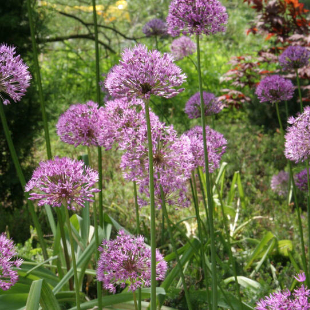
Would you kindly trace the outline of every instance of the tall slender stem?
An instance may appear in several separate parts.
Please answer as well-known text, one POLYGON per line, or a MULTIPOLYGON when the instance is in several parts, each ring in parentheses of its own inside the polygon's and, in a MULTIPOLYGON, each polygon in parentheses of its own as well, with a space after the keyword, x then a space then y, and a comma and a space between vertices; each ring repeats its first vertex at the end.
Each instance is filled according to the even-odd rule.
MULTIPOLYGON (((14 165, 20 182, 23 189, 24 190, 26 183, 25 178, 20 165, 15 149, 11 136, 8 126, 2 102, 0 100, 0 115, 2 124, 6 138, 9 148, 14 165)), ((44 259, 44 260, 48 260, 48 256, 42 230, 37 216, 35 210, 33 203, 29 198, 29 194, 25 192, 25 194, 27 201, 29 210, 37 232, 39 241, 41 246, 44 259)))
POLYGON ((284 132, 281 119, 280 116, 278 104, 278 102, 275 102, 276 110, 279 123, 281 134, 283 138, 284 136, 284 132))
POLYGON ((149 103, 147 99, 145 102, 145 113, 147 125, 148 148, 149 170, 149 188, 150 198, 151 230, 151 310, 156 310, 156 239, 155 232, 156 234, 155 211, 155 204, 154 183, 153 160, 153 152, 152 141, 151 128, 149 110, 149 103))
POLYGON ((38 59, 38 54, 36 42, 35 37, 35 32, 33 20, 32 16, 31 1, 32 0, 27 0, 27 4, 29 21, 31 34, 32 43, 33 51, 33 58, 35 66, 37 85, 38 86, 40 102, 44 127, 45 138, 46 144, 47 155, 48 159, 51 159, 52 157, 48 124, 45 108, 43 92, 42 85, 40 70, 38 59))
POLYGON ((209 175, 209 169, 208 154, 206 142, 206 131, 205 126, 203 94, 202 85, 201 68, 200 57, 200 53, 199 36, 197 33, 196 37, 197 47, 197 63, 199 86, 200 97, 201 115, 201 121, 203 133, 204 160, 205 162, 206 183, 207 191, 208 206, 209 216, 209 225, 211 241, 211 254, 212 286, 212 309, 217 310, 218 306, 217 289, 217 283, 216 260, 215 235, 214 229, 213 214, 213 198, 211 193, 211 189, 209 175))
MULTIPOLYGON (((136 217, 137 235, 140 235, 140 227, 139 210, 138 199, 137 194, 137 190, 136 181, 133 181, 134 191, 135 203, 136 217)), ((138 291, 138 310, 141 310, 141 301, 142 303, 141 296, 141 288, 139 288, 138 291)), ((135 298, 135 295, 134 296, 135 298)))
POLYGON ((138 308, 136 296, 135 291, 133 291, 133 296, 135 308, 135 310, 138 310, 138 308))
POLYGON ((71 248, 72 265, 74 273, 75 284, 76 300, 76 304, 77 310, 80 310, 80 306, 79 289, 79 282, 78 278, 76 261, 75 256, 74 241, 73 239, 71 226, 69 214, 68 209, 66 205, 64 205, 65 212, 66 216, 66 222, 68 230, 71 248))
POLYGON ((303 111, 303 107, 302 96, 301 92, 300 83, 298 72, 298 69, 295 69, 296 77, 298 88, 299 97, 300 105, 300 113, 304 112, 303 111))
MULTIPOLYGON (((187 304, 188 310, 192 310, 193 309, 190 301, 190 296, 188 291, 182 266, 179 257, 174 239, 172 233, 171 229, 170 222, 166 206, 165 201, 164 193, 161 184, 160 187, 161 197, 162 203, 162 207, 165 218, 166 216, 167 223, 167 227, 172 247, 176 257, 177 264, 179 268, 181 279, 184 291, 187 304)), ((158 179, 160 179, 159 176, 158 179)))

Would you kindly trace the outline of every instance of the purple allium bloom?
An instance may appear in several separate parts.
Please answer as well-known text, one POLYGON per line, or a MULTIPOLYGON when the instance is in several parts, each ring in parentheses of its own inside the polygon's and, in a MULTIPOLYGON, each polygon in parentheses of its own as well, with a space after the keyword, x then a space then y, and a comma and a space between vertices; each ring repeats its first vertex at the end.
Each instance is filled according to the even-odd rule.
MULTIPOLYGON (((104 81, 100 81, 99 84, 104 95, 103 102, 105 103, 110 100, 113 100, 114 99, 110 94, 108 90, 105 86, 105 82, 104 81)), ((102 76, 104 79, 105 80, 107 78, 107 74, 105 73, 103 73, 102 76)))
MULTIPOLYGON (((208 126, 206 126, 206 134, 209 166, 209 170, 211 173, 220 166, 220 161, 222 156, 226 150, 227 141, 222 134, 212 129, 208 126)), ((200 167, 204 167, 204 160, 203 137, 202 126, 196 126, 184 133, 185 136, 189 137, 191 146, 191 151, 193 155, 193 159, 194 169, 200 167)))
POLYGON ((61 207, 62 204, 67 205, 68 209, 75 210, 77 206, 84 207, 84 203, 87 201, 93 201, 94 193, 99 191, 97 188, 92 188, 98 180, 98 172, 97 172, 90 168, 85 166, 83 161, 78 161, 64 157, 64 158, 55 157, 55 160, 50 160, 40 163, 33 173, 32 177, 25 187, 26 192, 32 191, 29 199, 34 200, 39 200, 38 205, 42 206, 45 204, 55 207, 61 207))
MULTIPOLYGON (((186 196, 187 188, 187 181, 190 177, 193 166, 193 157, 190 147, 190 142, 188 137, 182 137, 178 138, 176 132, 172 126, 168 127, 163 124, 155 116, 151 122, 152 133, 153 155, 154 176, 155 198, 155 203, 160 209, 162 201, 161 200, 160 185, 162 186, 166 203, 170 205, 174 205, 186 207, 190 204, 186 196)), ((149 169, 148 152, 147 129, 146 125, 140 127, 135 140, 122 157, 121 166, 124 172, 125 179, 132 181, 136 181, 139 186, 139 193, 149 198, 149 169)), ((139 199, 140 205, 148 205, 149 199, 139 199)))
POLYGON ((227 24, 228 18, 225 7, 217 0, 172 0, 170 5, 167 19, 168 29, 168 33, 173 36, 177 36, 181 33, 186 34, 197 34, 199 35, 204 34, 208 35, 217 33, 218 32, 224 32, 226 29, 224 25, 227 24))
POLYGON ((181 86, 187 76, 181 73, 181 69, 173 63, 173 58, 170 54, 166 54, 161 55, 157 50, 148 51, 146 46, 138 45, 131 49, 125 49, 122 55, 122 59, 119 65, 114 66, 109 73, 105 82, 105 86, 113 97, 118 98, 126 97, 129 98, 136 98, 149 99, 151 94, 168 98, 174 97, 185 89, 175 89, 175 87, 181 86))
POLYGON ((79 145, 92 146, 98 146, 98 137, 100 130, 100 125, 99 121, 100 109, 97 103, 91 102, 93 101, 89 101, 85 104, 77 104, 71 105, 67 111, 60 116, 57 125, 57 133, 62 141, 66 143, 74 145, 75 147, 79 145))
MULTIPOLYGON (((119 149, 124 150, 131 148, 131 144, 134 143, 140 134, 139 127, 146 126, 144 102, 140 99, 134 99, 130 101, 124 97, 120 99, 116 99, 112 101, 108 101, 100 114, 102 127, 98 137, 99 144, 107 150, 111 149, 113 145, 117 143, 119 149)), ((158 118, 154 113, 150 112, 151 123, 155 118, 158 122, 158 118)))
POLYGON ((8 290, 12 286, 18 281, 18 274, 16 270, 12 270, 13 267, 19 268, 23 261, 23 260, 19 259, 12 262, 12 257, 18 254, 17 253, 13 241, 7 238, 7 237, 3 232, 0 236, 0 289, 4 290, 8 290))
POLYGON ((154 19, 153 19, 146 23, 143 28, 142 31, 147 37, 156 36, 163 36, 167 35, 167 26, 165 22, 160 19, 156 19, 158 18, 154 19))
POLYGON ((302 114, 298 114, 297 118, 291 117, 288 120, 288 122, 291 126, 287 128, 287 132, 285 136, 285 155, 287 159, 297 162, 302 162, 308 159, 310 154, 310 130, 309 126, 310 122, 310 106, 306 106, 302 114))
POLYGON ((259 99, 261 103, 265 102, 269 102, 273 103, 282 101, 289 100, 293 97, 294 87, 291 81, 287 80, 282 77, 278 75, 271 75, 273 76, 268 76, 261 80, 261 81, 257 87, 256 92, 255 92, 259 99))
POLYGON ((280 171, 278 174, 274 175, 273 176, 271 180, 271 189, 275 192, 280 196, 286 196, 288 192, 289 173, 288 175, 288 173, 284 171, 280 171))
MULTIPOLYGON (((208 93, 204 91, 203 94, 203 99, 205 107, 204 106, 205 112, 205 116, 208 116, 213 115, 218 113, 222 110, 224 106, 221 101, 220 102, 218 98, 216 98, 214 94, 210 93, 208 93)), ((191 120, 192 119, 196 119, 201 117, 200 93, 198 92, 192 96, 188 101, 185 106, 185 112, 191 120)))
MULTIPOLYGON (((273 293, 261 300, 257 303, 256 310, 303 310, 310 309, 310 303, 307 301, 310 296, 310 291, 307 287, 302 284, 297 290, 296 288, 292 294, 288 289, 279 292, 273 293)), ((304 282, 306 279, 305 273, 301 273, 295 279, 300 282, 304 282)))
POLYGON ((301 68, 309 64, 310 53, 305 47, 301 46, 290 46, 280 55, 279 60, 280 65, 282 66, 284 70, 297 69, 301 68))
POLYGON ((23 61, 20 57, 20 55, 15 56, 15 47, 10 47, 4 44, 0 44, 0 97, 2 100, 4 105, 10 104, 10 101, 6 97, 10 97, 16 102, 21 100, 22 96, 25 96, 26 90, 29 86, 31 77, 28 70, 28 67, 23 61))
POLYGON ((179 38, 174 40, 171 44, 171 53, 173 56, 175 60, 179 60, 183 59, 183 58, 193 54, 196 50, 196 45, 189 37, 183 36, 179 38))
MULTIPOLYGON (((134 291, 142 287, 149 287, 151 284, 151 249, 144 242, 144 238, 141 236, 135 237, 127 234, 122 230, 120 230, 115 240, 103 240, 102 247, 98 247, 101 253, 97 269, 97 280, 103 282, 103 288, 108 290, 113 293, 117 292, 115 287, 119 284, 122 289, 129 283, 128 290, 134 291)), ((167 264, 157 248, 156 250, 156 280, 164 280, 167 269, 167 264)))
MULTIPOLYGON (((305 169, 303 170, 294 176, 295 183, 298 188, 302 191, 308 191, 307 173, 307 169, 305 169)), ((309 172, 310 174, 310 170, 309 168, 309 172)))

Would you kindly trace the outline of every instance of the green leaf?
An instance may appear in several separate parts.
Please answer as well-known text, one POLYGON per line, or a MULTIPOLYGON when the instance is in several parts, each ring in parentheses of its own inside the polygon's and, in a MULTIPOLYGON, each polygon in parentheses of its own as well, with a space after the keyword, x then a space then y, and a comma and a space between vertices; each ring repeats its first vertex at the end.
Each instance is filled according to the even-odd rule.
MULTIPOLYGON (((255 292, 261 288, 261 286, 258 282, 246 277, 242 276, 237 276, 237 280, 240 285, 246 288, 249 288, 255 291, 255 292)), ((224 283, 227 284, 228 284, 235 281, 235 277, 233 276, 224 280, 224 283)))
POLYGON ((281 255, 288 257, 289 252, 293 251, 293 244, 291 240, 279 240, 278 243, 278 250, 281 255))
POLYGON ((30 289, 25 310, 38 310, 39 308, 41 295, 41 291, 42 287, 43 279, 34 281, 33 282, 30 289))
POLYGON ((24 308, 26 304, 28 295, 28 291, 27 293, 20 293, 12 294, 0 295, 0 310, 17 310, 21 308, 24 308))

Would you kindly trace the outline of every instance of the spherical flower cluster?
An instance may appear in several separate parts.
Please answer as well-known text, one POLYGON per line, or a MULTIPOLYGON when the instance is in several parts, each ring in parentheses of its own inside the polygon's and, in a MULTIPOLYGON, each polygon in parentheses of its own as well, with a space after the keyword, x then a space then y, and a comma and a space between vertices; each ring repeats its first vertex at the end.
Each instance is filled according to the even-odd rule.
MULTIPOLYGON (((307 173, 307 169, 305 169, 303 170, 294 176, 295 183, 298 188, 302 191, 308 191, 307 173)), ((310 170, 309 168, 309 172, 310 174, 310 170)))
MULTIPOLYGON (((284 290, 279 292, 273 293, 261 300, 257 303, 256 310, 277 310, 281 309, 290 310, 295 310, 310 309, 310 304, 308 300, 310 296, 310 291, 307 287, 302 284, 297 290, 296 288, 292 294, 289 290, 284 290)), ((300 273, 295 279, 300 282, 304 282, 306 279, 305 273, 300 273)))
POLYGON ((167 26, 165 22, 160 19, 156 19, 158 18, 154 19, 153 19, 145 24, 142 30, 142 31, 147 37, 156 36, 163 36, 167 35, 167 26))
POLYGON ((301 46, 290 46, 280 55, 279 60, 280 65, 282 66, 284 70, 296 69, 301 68, 309 64, 310 53, 305 47, 301 46))
POLYGON ((85 104, 77 104, 71 105, 69 109, 63 114, 59 118, 57 125, 57 133, 62 141, 66 143, 74 145, 75 147, 79 145, 94 146, 98 146, 98 137, 100 130, 100 126, 99 122, 100 118, 100 109, 97 103, 91 102, 93 101, 89 101, 85 104))
POLYGON ((266 76, 257 86, 256 92, 255 92, 259 99, 261 103, 265 102, 269 102, 273 103, 292 99, 294 91, 294 87, 291 81, 287 80, 282 77, 278 75, 266 76))
MULTIPOLYGON (((224 106, 221 101, 220 102, 218 98, 216 98, 214 94, 210 93, 208 93, 204 91, 203 94, 203 100, 204 104, 205 116, 213 115, 218 113, 222 110, 224 106)), ((194 119, 202 117, 201 116, 201 115, 200 92, 198 92, 190 98, 186 104, 185 108, 185 112, 188 116, 190 119, 194 119)))
MULTIPOLYGON (((208 154, 209 170, 211 173, 220 166, 220 161, 222 156, 226 150, 227 141, 222 134, 212 129, 208 126, 206 126, 206 141, 208 154)), ((203 167, 205 166, 204 160, 203 137, 202 126, 196 126, 184 133, 190 140, 191 151, 193 155, 193 162, 194 168, 203 167)))
POLYGON ((20 57, 20 55, 16 56, 15 47, 10 47, 4 44, 0 44, 0 97, 2 100, 4 105, 11 103, 7 97, 11 98, 16 102, 21 100, 22 96, 25 96, 26 90, 29 86, 31 77, 28 70, 28 67, 23 61, 20 57))
MULTIPOLYGON (((153 152, 154 182, 155 199, 157 207, 161 207, 161 198, 160 185, 162 186, 166 202, 170 205, 174 205, 186 207, 190 204, 186 196, 187 188, 187 181, 190 177, 193 168, 192 164, 193 160, 192 154, 190 148, 190 140, 186 137, 182 137, 178 138, 176 132, 172 126, 168 127, 157 119, 151 120, 153 152)), ((149 198, 149 168, 148 151, 147 130, 146 126, 141 126, 135 142, 126 152, 122 157, 121 166, 124 172, 124 176, 126 180, 136 181, 139 186, 139 193, 149 198)), ((141 198, 139 201, 140 205, 147 205, 149 200, 141 198)))
POLYGON ((227 24, 228 18, 225 7, 217 0, 173 0, 170 4, 167 20, 168 28, 168 33, 173 36, 177 36, 181 33, 186 34, 197 34, 199 35, 204 34, 208 35, 217 33, 218 32, 224 32, 226 29, 224 25, 227 24))
POLYGON ((289 184, 288 185, 289 179, 289 175, 288 173, 284 171, 280 171, 278 174, 274 175, 273 176, 271 180, 271 189, 275 192, 280 196, 286 196, 288 192, 288 188, 289 184))
POLYGON ((12 270, 13 267, 19 268, 23 261, 23 260, 19 259, 14 261, 12 259, 13 256, 18 255, 15 249, 14 244, 12 240, 8 239, 3 232, 0 236, 0 289, 7 290, 15 284, 18 280, 18 274, 16 270, 12 270))
POLYGON ((305 107, 304 112, 296 117, 297 118, 291 117, 289 118, 288 122, 291 126, 287 128, 287 132, 285 136, 285 155, 287 159, 294 161, 297 163, 308 159, 310 154, 310 130, 309 126, 310 120, 310 107, 305 107))
MULTIPOLYGON (((99 247, 100 254, 100 258, 98 262, 97 273, 97 279, 103 282, 103 288, 108 290, 113 293, 117 292, 115 287, 119 284, 122 289, 129 283, 128 290, 133 291, 144 286, 148 288, 151 284, 151 250, 144 242, 144 238, 141 236, 136 237, 125 234, 125 232, 121 230, 115 240, 104 240, 101 247, 99 247)), ((160 252, 156 248, 156 280, 164 280, 167 269, 167 264, 160 252)))
POLYGON ((171 53, 173 56, 175 60, 180 60, 188 56, 193 54, 196 50, 196 45, 189 37, 183 36, 179 38, 174 40, 171 44, 171 53))
POLYGON ((76 206, 84 207, 84 203, 87 201, 92 201, 95 192, 99 191, 97 188, 92 188, 98 180, 98 172, 95 171, 88 167, 85 167, 83 161, 78 161, 64 157, 64 158, 55 157, 55 159, 46 161, 40 163, 33 173, 31 180, 26 184, 25 191, 27 192, 31 191, 29 200, 39 200, 38 205, 42 206, 45 204, 55 207, 60 207, 62 204, 67 205, 68 209, 76 210, 76 206))
POLYGON ((106 87, 114 98, 120 98, 124 97, 131 98, 136 98, 149 99, 151 94, 168 98, 174 97, 185 89, 175 88, 181 86, 187 76, 181 73, 181 69, 173 63, 173 57, 167 53, 162 55, 156 50, 152 51, 148 51, 146 47, 142 45, 138 45, 131 49, 125 49, 122 55, 122 59, 119 65, 114 66, 109 73, 105 82, 106 87))
MULTIPOLYGON (((125 97, 120 99, 116 99, 112 101, 108 101, 102 110, 100 122, 102 125, 98 138, 99 144, 107 150, 111 149, 114 144, 118 144, 118 149, 125 150, 132 147, 130 146, 135 143, 140 138, 135 136, 142 134, 138 131, 141 126, 146 126, 144 101, 140 99, 135 99, 128 101, 125 97)), ((151 121, 158 121, 158 117, 154 113, 150 112, 151 121)))

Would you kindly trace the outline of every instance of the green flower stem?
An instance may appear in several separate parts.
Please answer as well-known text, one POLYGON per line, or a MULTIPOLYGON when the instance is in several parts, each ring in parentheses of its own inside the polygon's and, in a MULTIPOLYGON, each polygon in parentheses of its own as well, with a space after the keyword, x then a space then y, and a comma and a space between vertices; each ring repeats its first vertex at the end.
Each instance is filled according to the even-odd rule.
POLYGON ((153 150, 152 145, 151 128, 149 112, 149 103, 147 99, 145 102, 145 113, 147 125, 148 148, 149 170, 149 188, 150 198, 151 230, 151 310, 156 310, 156 303, 157 305, 156 298, 156 238, 155 233, 156 235, 155 210, 155 204, 154 183, 153 160, 153 150))
POLYGON ((44 127, 46 146, 48 160, 49 159, 53 158, 52 157, 48 124, 45 108, 43 92, 42 88, 42 84, 40 70, 38 59, 38 54, 36 42, 35 37, 35 32, 33 20, 32 16, 31 1, 32 0, 27 0, 27 4, 29 21, 31 34, 32 43, 33 51, 33 58, 35 66, 37 85, 38 86, 40 102, 44 127))
POLYGON ((285 101, 285 106, 286 116, 287 120, 289 118, 288 107, 288 103, 286 99, 285 101))
MULTIPOLYGON (((9 148, 14 165, 23 190, 24 190, 26 183, 25 178, 20 165, 15 149, 11 136, 8 126, 2 102, 0 100, 0 114, 1 120, 6 138, 9 148)), ((25 194, 27 201, 29 210, 32 217, 33 222, 37 232, 39 241, 41 246, 44 259, 44 260, 48 260, 48 256, 44 239, 40 223, 36 214, 35 209, 33 202, 29 199, 29 195, 26 191, 25 194)))
MULTIPOLYGON (((201 219, 200 218, 198 201, 195 183, 195 177, 193 171, 192 173, 192 177, 190 180, 191 189, 194 202, 195 211, 196 213, 196 217, 198 229, 198 233, 201 244, 200 251, 200 256, 203 271, 205 280, 206 289, 208 290, 208 282, 207 275, 208 275, 207 271, 208 271, 205 259, 204 247, 204 243, 202 239, 201 219)), ((209 294, 207 293, 208 304, 210 304, 209 299, 209 294)))
POLYGON ((133 297, 135 308, 135 310, 138 310, 138 308, 136 296, 135 291, 133 291, 133 297))
MULTIPOLYGON (((96 201, 94 201, 93 206, 94 225, 94 230, 96 246, 95 256, 96 262, 99 260, 99 253, 98 249, 100 245, 99 240, 98 227, 97 214, 96 201)), ((102 287, 100 282, 98 280, 97 283, 97 290, 98 304, 98 308, 101 309, 102 309, 102 287)), ((91 165, 92 162, 91 153, 90 147, 87 147, 89 164, 91 165)))
POLYGON ((158 50, 159 52, 158 39, 156 34, 155 37, 155 44, 156 50, 158 50))
POLYGON ((224 226, 227 240, 229 252, 229 259, 231 262, 233 268, 233 272, 235 280, 235 283, 239 301, 239 309, 242 310, 243 310, 242 297, 241 298, 240 286, 238 282, 236 266, 235 260, 233 255, 231 249, 230 235, 228 226, 227 222, 227 218, 225 214, 224 208, 224 204, 222 198, 220 194, 220 191, 218 187, 218 184, 215 184, 219 199, 222 213, 223 221, 224 226))
POLYGON ((303 111, 303 107, 302 96, 301 92, 300 83, 298 72, 298 69, 295 69, 296 77, 298 88, 299 97, 300 105, 300 113, 304 112, 303 111))
MULTIPOLYGON (((63 245, 64 254, 65 258, 67 271, 71 270, 70 269, 70 260, 67 245, 64 228, 64 224, 62 216, 62 213, 60 208, 56 207, 56 211, 59 225, 60 229, 61 237, 63 245)), ((69 279, 69 284, 70 290, 73 290, 73 283, 72 279, 73 278, 69 279)))
POLYGON ((166 206, 165 201, 164 193, 161 184, 160 186, 161 197, 162 203, 162 209, 167 222, 167 226, 168 232, 172 247, 176 257, 177 265, 178 265, 182 283, 185 295, 188 310, 192 310, 193 309, 190 301, 190 298, 185 279, 182 266, 180 261, 175 242, 171 229, 170 222, 166 206))
POLYGON ((205 162, 206 183, 207 191, 208 206, 209 216, 209 224, 211 243, 211 251, 212 285, 212 310, 218 310, 217 285, 216 259, 215 237, 213 217, 213 209, 214 209, 209 176, 209 171, 208 154, 206 142, 205 117, 204 116, 205 113, 204 108, 203 96, 201 70, 200 55, 199 35, 197 33, 196 37, 197 47, 197 66, 198 70, 199 90, 200 94, 201 116, 201 122, 203 133, 204 160, 205 162))
POLYGON ((64 207, 66 216, 66 222, 68 230, 71 248, 72 265, 73 267, 75 283, 76 301, 76 306, 77 310, 80 310, 79 288, 79 282, 78 278, 76 261, 75 256, 74 242, 72 234, 71 226, 68 208, 67 208, 66 204, 62 207, 64 207))
MULTIPOLYGON (((301 218, 299 206, 297 196, 297 194, 295 182, 293 177, 292 166, 290 161, 288 159, 289 169, 289 174, 292 176, 291 179, 293 187, 293 192, 294 200, 296 205, 298 220, 299 232, 301 240, 302 252, 302 258, 303 268, 307 276, 308 274, 308 270, 307 263, 305 247, 301 218)), ((278 107, 278 103, 276 102, 277 115, 279 124, 281 131, 282 138, 284 141, 284 132, 281 119, 280 116, 278 107)), ((307 277, 307 281, 308 287, 310 284, 310 277, 308 276, 307 277)), ((308 224, 309 222, 309 215, 308 217, 308 224)), ((310 229, 310 227, 307 228, 310 229)), ((288 115, 288 110, 287 113, 288 115)), ((308 205, 309 207, 309 202, 308 205)))
POLYGON ((207 222, 209 222, 208 214, 208 210, 207 208, 205 192, 202 177, 203 179, 203 173, 201 167, 198 167, 197 172, 199 179, 199 181, 200 185, 203 198, 203 202, 206 214, 207 222))
MULTIPOLYGON (((94 27, 95 39, 95 44, 96 66, 96 95, 98 104, 101 105, 101 101, 100 94, 101 96, 99 83, 100 81, 100 63, 99 61, 100 57, 99 53, 98 36, 97 14, 96 9, 96 0, 92 0, 93 10, 94 27)), ((102 228, 103 226, 103 204, 102 183, 102 152, 101 147, 98 147, 98 161, 99 183, 99 190, 100 188, 99 197, 99 224, 102 228)))
MULTIPOLYGON (((136 183, 137 182, 133 181, 134 191, 135 203, 136 217, 137 235, 140 235, 140 224, 139 213, 139 209, 137 193, 137 188, 136 183)), ((141 301, 142 303, 141 296, 141 288, 139 288, 138 291, 138 310, 141 310, 141 301)), ((134 297, 135 299, 135 294, 134 297)))

